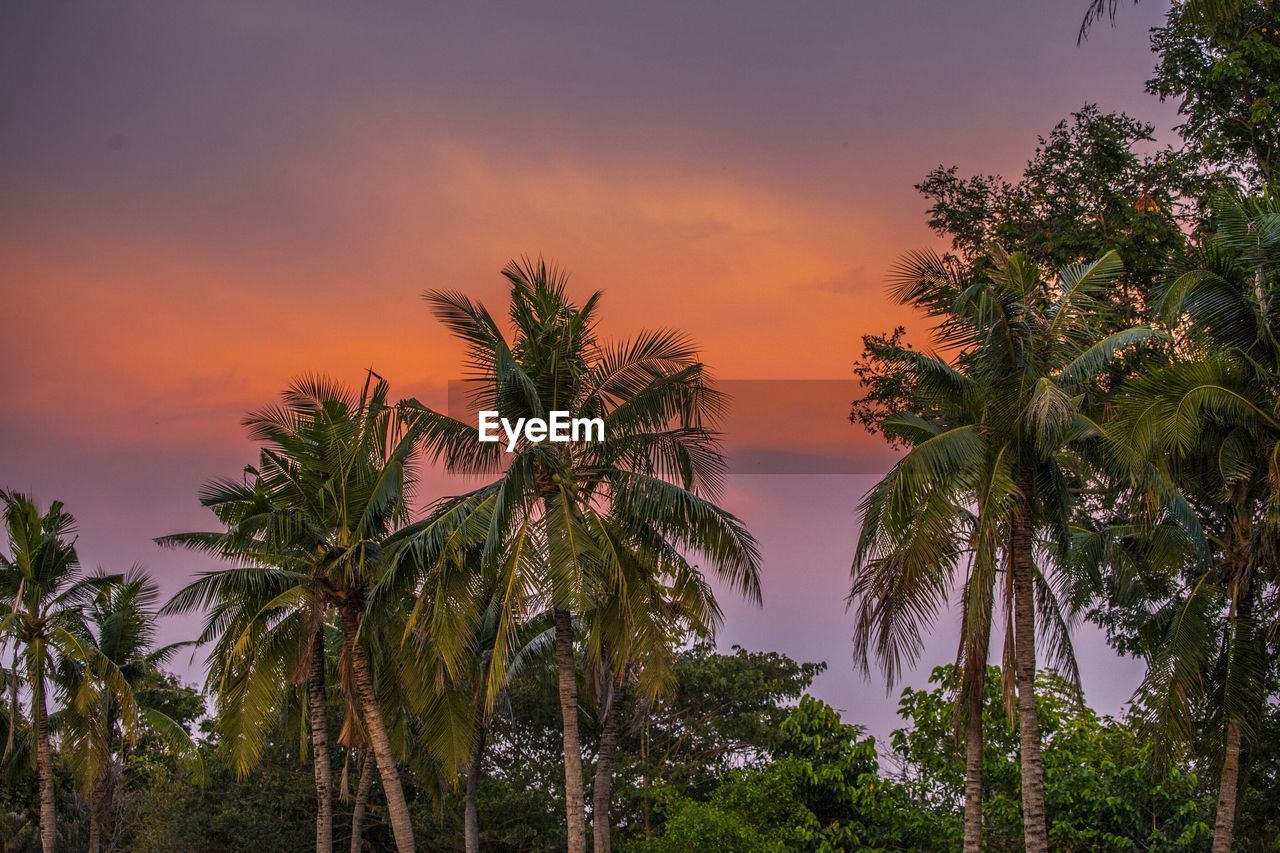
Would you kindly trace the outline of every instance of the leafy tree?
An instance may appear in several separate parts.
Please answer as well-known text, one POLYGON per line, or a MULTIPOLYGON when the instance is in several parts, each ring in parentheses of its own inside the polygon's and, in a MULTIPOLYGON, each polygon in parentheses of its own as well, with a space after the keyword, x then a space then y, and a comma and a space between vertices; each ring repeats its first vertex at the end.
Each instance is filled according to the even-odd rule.
POLYGON ((1275 849, 1280 843, 1280 815, 1275 807, 1274 791, 1280 790, 1280 704, 1275 697, 1280 696, 1280 683, 1273 681, 1271 697, 1257 735, 1250 747, 1245 771, 1242 775, 1239 811, 1235 830, 1235 837, 1240 848, 1250 850, 1275 849))
MULTIPOLYGON (((133 788, 124 795, 127 849, 148 853, 216 853, 244 850, 248 844, 266 850, 305 850, 315 846, 313 773, 282 740, 272 736, 264 746, 253 775, 240 775, 228 751, 207 747, 204 754, 209 779, 205 786, 192 785, 189 775, 175 769, 164 753, 135 756, 133 788)), ((389 849, 394 843, 389 834, 376 836, 389 849)))
POLYGON ((957 254, 967 262, 982 261, 992 243, 1021 253, 1043 268, 1054 269, 1091 260, 1113 249, 1118 253, 1124 270, 1101 297, 1111 305, 1117 329, 1139 322, 1162 275, 1166 256, 1185 242, 1181 225, 1189 223, 1195 209, 1185 209, 1186 196, 1203 192, 1186 158, 1165 151, 1154 155, 1138 153, 1154 141, 1153 126, 1122 114, 1103 113, 1089 104, 1041 138, 1021 177, 1014 182, 998 175, 960 176, 957 166, 934 168, 916 188, 930 201, 929 225, 936 233, 949 238, 957 254))
POLYGON ((734 771, 718 785, 704 802, 668 789, 661 800, 666 819, 661 835, 629 845, 628 850, 651 851, 706 849, 745 851, 908 849, 947 845, 948 837, 938 833, 939 823, 912 803, 905 788, 881 777, 874 739, 862 738, 857 728, 841 722, 835 709, 806 695, 781 724, 778 758, 760 767, 734 771))
POLYGON ((642 741, 648 756, 636 768, 638 773, 658 784, 690 793, 703 792, 728 773, 746 766, 757 766, 772 757, 782 742, 779 727, 789 713, 789 705, 799 699, 826 664, 799 663, 778 652, 753 652, 736 645, 729 654, 718 653, 711 644, 699 643, 681 652, 676 667, 677 689, 644 711, 641 732, 631 733, 626 742, 627 751, 639 756, 642 741))
POLYGON ((1176 98, 1184 120, 1178 129, 1190 152, 1210 170, 1224 172, 1256 192, 1280 177, 1280 4, 1270 0, 1235 0, 1229 3, 1220 1, 1225 14, 1206 19, 1192 3, 1173 3, 1165 24, 1152 32, 1151 44, 1159 59, 1155 75, 1148 81, 1147 90, 1163 99, 1176 98))
MULTIPOLYGON (((478 784, 478 806, 485 819, 481 826, 481 849, 563 851, 567 845, 563 780, 563 740, 556 663, 552 656, 539 656, 522 669, 519 676, 511 679, 489 719, 481 774, 478 784)), ((594 731, 583 708, 579 720, 584 737, 584 751, 592 749, 594 731)))
MULTIPOLYGON (((196 689, 186 684, 173 674, 157 668, 150 668, 138 678, 132 689, 139 706, 155 709, 178 725, 193 738, 199 730, 207 711, 204 696, 196 689)), ((170 744, 161 740, 149 741, 147 728, 143 726, 138 742, 138 749, 144 749, 149 745, 158 753, 166 753, 170 744)))
MULTIPOLYGON (((1050 845, 1055 849, 1087 849, 1200 850, 1209 842, 1211 803, 1195 770, 1187 769, 1185 752, 1174 762, 1157 760, 1155 744, 1144 738, 1141 719, 1116 720, 1101 717, 1084 705, 1077 688, 1050 669, 1038 674, 1037 706, 1042 726, 1050 845)), ((900 782, 928 809, 947 814, 961 795, 965 757, 954 737, 955 672, 944 666, 931 673, 932 688, 903 691, 898 713, 910 725, 891 734, 894 756, 901 768, 900 782)), ((1022 847, 1019 795, 1018 736, 1007 724, 998 669, 990 668, 982 714, 986 731, 984 761, 986 848, 1016 851, 1022 847)))
MULTIPOLYGON (((184 769, 169 745, 143 731, 128 757, 120 788, 123 830, 120 849, 174 853, 245 850, 246 839, 271 849, 302 850, 314 847, 314 774, 308 753, 305 691, 293 690, 285 710, 268 730, 252 774, 241 774, 233 752, 220 743, 219 726, 215 719, 201 721, 201 754, 208 774, 205 784, 197 784, 184 769)), ((364 769, 353 764, 342 773, 345 784, 335 785, 335 792, 349 791, 352 800, 340 795, 335 802, 334 830, 340 837, 349 830, 353 839, 359 837, 359 850, 394 850, 394 835, 384 802, 372 790, 365 799, 359 834, 355 833, 359 779, 367 777, 364 769)), ((202 707, 200 694, 165 675, 139 693, 154 692, 184 727, 194 729, 202 707)), ((413 808, 414 831, 434 839, 429 810, 413 808)), ((347 699, 339 691, 330 690, 329 719, 341 719, 347 699)), ((369 753, 364 763, 371 788, 377 774, 375 761, 369 753)), ((422 799, 434 792, 412 788, 414 777, 406 774, 404 783, 422 799)))
MULTIPOLYGON (((568 847, 573 852, 586 851, 584 789, 573 619, 594 610, 621 584, 647 598, 655 577, 675 596, 701 593, 706 581, 685 555, 698 554, 732 586, 758 600, 758 556, 755 543, 738 520, 714 503, 725 465, 710 425, 724 402, 709 383, 692 343, 676 332, 649 332, 621 345, 600 342, 595 330, 599 292, 579 306, 568 300, 564 275, 542 263, 512 263, 503 271, 511 286, 512 341, 484 307, 455 291, 431 291, 426 296, 440 320, 467 345, 474 400, 480 409, 498 411, 504 418, 544 418, 554 409, 604 421, 604 440, 568 444, 522 439, 506 458, 498 444, 477 442, 473 425, 420 406, 416 416, 428 452, 459 472, 497 478, 485 486, 441 503, 405 549, 419 569, 431 572, 430 589, 450 584, 448 595, 432 595, 431 628, 437 643, 452 635, 452 649, 441 648, 452 668, 464 655, 482 603, 476 602, 472 575, 448 560, 449 542, 482 543, 483 571, 495 573, 503 599, 488 693, 491 702, 502 686, 502 673, 519 620, 549 608, 553 615, 562 723, 568 847)), ((656 613, 632 607, 628 625, 658 638, 661 626, 644 626, 656 613)))

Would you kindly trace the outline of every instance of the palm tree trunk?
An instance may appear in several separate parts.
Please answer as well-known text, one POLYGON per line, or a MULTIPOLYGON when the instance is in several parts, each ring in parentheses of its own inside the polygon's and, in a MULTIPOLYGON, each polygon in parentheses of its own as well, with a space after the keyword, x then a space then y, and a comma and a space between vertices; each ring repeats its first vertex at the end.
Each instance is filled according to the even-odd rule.
MULTIPOLYGON (((1239 719, 1228 716, 1226 723, 1226 733, 1224 757, 1220 778, 1213 844, 1213 853, 1225 853, 1232 848, 1238 793, 1242 733, 1239 719)), ((1247 557, 1243 562, 1235 566, 1235 593, 1231 616, 1231 646, 1241 642, 1242 633, 1252 640, 1252 631, 1243 631, 1246 626, 1252 626, 1252 587, 1247 557)))
POLYGON ((621 734, 625 695, 625 679, 619 683, 610 675, 606 678, 607 698, 604 707, 604 724, 600 739, 593 782, 593 812, 592 817, 594 853, 607 853, 611 848, 611 830, 610 807, 613 782, 613 772, 617 750, 621 734))
POLYGON ((983 792, 982 785, 983 731, 980 701, 978 709, 974 709, 972 701, 968 710, 966 733, 965 806, 964 804, 963 845, 964 853, 978 853, 981 849, 983 792))
POLYGON ((363 824, 371 792, 377 766, 376 761, 372 754, 366 752, 363 758, 362 767, 352 814, 350 853, 361 853, 363 824))
POLYGON ((653 833, 652 818, 652 807, 650 794, 651 788, 651 782, 649 774, 649 721, 650 707, 645 707, 643 713, 640 732, 640 762, 643 769, 642 784, 642 825, 644 837, 651 838, 653 833))
MULTIPOLYGON (((962 690, 966 700, 966 761, 964 785, 965 799, 963 818, 963 850, 967 853, 981 853, 983 814, 983 763, 984 743, 983 716, 992 614, 987 598, 989 590, 975 587, 975 582, 971 574, 966 592, 961 649, 963 656, 962 690), (975 620, 974 614, 983 616, 975 620)), ((982 518, 983 506, 981 496, 978 502, 978 516, 982 518)))
MULTIPOLYGON (((1033 560, 1032 531, 1025 503, 1014 511, 1011 530, 1010 559, 1014 592, 1014 636, 1021 758, 1021 785, 1025 849, 1031 853, 1040 853, 1047 850, 1047 827, 1040 739, 1034 692, 1034 683, 1036 671, 1034 592, 1035 567, 1033 560)), ((1031 485, 1029 476, 1024 476, 1019 483, 1026 501, 1031 485)))
POLYGON ((1239 722, 1230 719, 1226 726, 1226 747, 1223 765, 1220 776, 1220 785, 1212 850, 1216 853, 1228 853, 1232 848, 1237 797, 1241 744, 1241 732, 1239 722))
POLYGON ((101 844, 101 832, 100 793, 98 789, 101 784, 101 779, 94 783, 90 794, 89 811, 88 853, 99 853, 101 844))
POLYGON ((356 638, 359 625, 359 614, 349 606, 341 611, 346 652, 350 663, 366 730, 376 759, 396 843, 399 853, 412 853, 414 846, 412 824, 387 732, 373 685, 370 665, 356 638))
POLYGON ((10 676, 11 697, 10 714, 8 731, 3 755, 8 756, 14 747, 19 708, 18 687, 18 647, 15 641, 12 659, 12 666, 10 676))
POLYGON ((316 833, 316 853, 332 853, 332 828, 333 814, 330 757, 327 726, 327 707, 325 681, 325 648, 322 625, 317 627, 312 639, 308 689, 311 742, 317 802, 316 833))
POLYGON ((105 767, 101 776, 93 785, 90 796, 89 853, 98 853, 104 849, 103 833, 110 818, 113 802, 113 787, 112 768, 105 767))
POLYGON ((965 853, 979 853, 981 846, 983 815, 983 754, 984 750, 983 709, 985 696, 986 656, 989 639, 989 622, 983 627, 981 639, 966 651, 964 688, 967 692, 966 709, 966 754, 963 844, 965 853))
POLYGON ((101 821, 98 806, 98 793, 96 789, 98 783, 94 783, 95 790, 91 791, 89 809, 90 807, 88 841, 88 853, 99 853, 100 847, 101 821))
POLYGON ((465 806, 464 813, 464 840, 466 853, 478 853, 480 847, 477 794, 485 746, 486 729, 482 703, 478 702, 475 711, 476 715, 474 741, 466 772, 465 806))
POLYGON ((57 833, 49 734, 42 673, 37 673, 32 683, 36 694, 33 698, 33 714, 37 747, 37 763, 39 783, 40 815, 40 834, 42 853, 54 853, 57 833))
POLYGON ((578 724, 578 697, 573 639, 572 617, 568 611, 554 608, 555 634, 555 652, 558 674, 558 684, 563 733, 567 835, 569 853, 586 853, 584 789, 580 738, 578 724))

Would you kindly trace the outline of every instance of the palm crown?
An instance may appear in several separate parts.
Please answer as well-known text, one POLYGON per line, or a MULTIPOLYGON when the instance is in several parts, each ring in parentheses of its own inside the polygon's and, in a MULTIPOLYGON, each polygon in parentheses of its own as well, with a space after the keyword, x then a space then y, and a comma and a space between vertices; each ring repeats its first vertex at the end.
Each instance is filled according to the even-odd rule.
MULTIPOLYGON (((564 277, 541 262, 510 265, 504 272, 511 285, 510 319, 516 332, 511 342, 487 310, 458 292, 436 291, 426 295, 436 314, 466 344, 471 400, 478 408, 496 410, 505 418, 543 417, 555 409, 605 421, 604 440, 566 444, 520 440, 514 453, 505 456, 499 445, 477 442, 476 428, 449 415, 418 406, 416 423, 428 452, 442 458, 453 471, 497 477, 474 491, 441 502, 427 520, 405 531, 406 561, 420 568, 461 566, 446 559, 450 545, 476 541, 482 563, 498 573, 508 620, 549 605, 580 613, 607 599, 627 603, 629 595, 645 596, 641 574, 654 571, 677 594, 690 598, 703 576, 686 555, 701 554, 726 581, 755 600, 760 596, 756 544, 739 521, 713 501, 723 481, 724 463, 712 425, 726 401, 709 383, 692 343, 676 332, 651 332, 615 346, 598 341, 594 325, 599 292, 578 307, 567 300, 564 277)), ((632 623, 650 617, 638 599, 628 610, 632 623)), ((511 624, 499 630, 495 656, 503 657, 511 624)), ((699 619, 709 624, 715 617, 704 603, 699 619)), ((486 602, 476 601, 472 612, 478 614, 486 602)))

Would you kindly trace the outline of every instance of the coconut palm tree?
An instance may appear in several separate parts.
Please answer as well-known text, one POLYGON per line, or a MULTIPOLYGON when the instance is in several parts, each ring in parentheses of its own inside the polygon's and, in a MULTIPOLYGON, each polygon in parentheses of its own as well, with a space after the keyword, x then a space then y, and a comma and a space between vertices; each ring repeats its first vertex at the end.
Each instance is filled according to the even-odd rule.
POLYGON ((412 826, 370 658, 368 639, 385 613, 365 606, 385 566, 384 541, 407 519, 412 487, 416 437, 388 398, 388 384, 372 373, 359 395, 321 378, 301 379, 284 393, 282 404, 250 414, 244 421, 253 439, 263 444, 258 465, 247 469, 244 480, 216 480, 205 487, 201 499, 223 523, 224 531, 166 536, 161 543, 200 549, 245 563, 242 567, 206 574, 178 594, 165 611, 181 612, 212 605, 202 640, 218 640, 210 662, 211 686, 219 691, 222 714, 244 767, 256 756, 289 677, 306 680, 318 800, 317 849, 332 849, 332 808, 325 696, 326 623, 335 612, 341 635, 343 684, 357 714, 349 713, 344 738, 367 737, 379 771, 397 846, 402 851, 413 850, 412 826))
MULTIPOLYGON (((238 774, 246 774, 257 762, 268 737, 289 697, 291 686, 303 683, 317 796, 316 849, 332 849, 332 790, 328 728, 329 671, 335 667, 335 651, 341 644, 335 628, 325 619, 318 588, 313 588, 314 575, 290 569, 285 559, 273 566, 267 561, 280 558, 263 550, 251 554, 246 548, 245 562, 257 563, 204 573, 174 596, 160 611, 166 615, 205 610, 205 621, 195 645, 214 644, 206 659, 208 691, 217 698, 217 725, 238 774)), ((214 551, 234 560, 235 556, 233 512, 248 511, 246 517, 267 506, 265 500, 251 511, 248 502, 237 507, 223 502, 215 509, 231 526, 222 542, 213 536, 181 534, 158 541, 214 551)))
MULTIPOLYGON (((888 476, 865 496, 860 509, 862 521, 848 605, 855 611, 855 659, 868 674, 873 655, 885 673, 890 689, 905 665, 916 661, 927 622, 945 607, 954 586, 962 587, 961 633, 956 671, 960 674, 957 713, 965 732, 966 755, 964 821, 964 850, 981 850, 983 742, 982 710, 991 625, 996 593, 996 569, 1006 549, 993 513, 981 511, 1001 489, 999 464, 983 453, 915 505, 894 498, 895 481, 888 476)), ((986 395, 980 376, 971 375, 963 362, 956 365, 912 349, 895 338, 868 339, 868 357, 876 366, 862 371, 867 395, 854 406, 870 413, 862 419, 882 432, 892 444, 908 447, 904 466, 923 444, 956 428, 980 428, 986 395)), ((943 258, 910 255, 897 272, 905 283, 934 278, 934 293, 945 292, 953 299, 966 288, 963 270, 943 258)))
MULTIPOLYGON (((612 590, 595 609, 575 620, 575 632, 582 635, 588 676, 597 687, 596 708, 601 730, 593 782, 593 850, 610 849, 609 805, 612 789, 612 768, 621 733, 623 701, 630 687, 651 699, 674 686, 674 652, 688 637, 711 638, 723 615, 701 574, 681 575, 688 565, 675 566, 673 576, 660 567, 641 563, 642 548, 619 554, 619 564, 628 574, 614 578, 612 590)), ((420 645, 412 659, 419 662, 434 661, 438 669, 427 678, 429 702, 416 710, 426 744, 446 774, 462 768, 465 791, 464 832, 466 850, 479 850, 479 819, 476 797, 489 725, 496 710, 487 697, 502 614, 502 599, 480 561, 480 544, 474 542, 459 565, 442 559, 419 582, 419 599, 410 623, 416 627, 409 636, 420 645), (458 609, 459 597, 438 580, 438 574, 453 571, 483 586, 488 602, 470 637, 471 647, 457 672, 445 665, 446 655, 432 646, 433 637, 450 635, 449 619, 458 609), (444 620, 434 624, 430 614, 443 610, 444 620)), ((546 611, 519 623, 510 659, 502 664, 502 689, 529 666, 542 663, 554 646, 553 615, 546 611)))
MULTIPOLYGON (((470 640, 471 648, 460 669, 451 670, 444 666, 442 654, 433 650, 429 633, 411 632, 420 645, 415 656, 419 661, 435 661, 426 705, 418 711, 424 740, 434 758, 447 775, 462 772, 464 793, 464 849, 469 853, 480 850, 480 818, 478 804, 478 788, 482 773, 488 732, 497 709, 488 700, 489 672, 494 663, 494 650, 501 618, 500 598, 496 591, 491 591, 489 601, 470 640)), ((529 666, 544 662, 551 650, 554 639, 550 613, 540 614, 518 626, 510 660, 504 668, 502 689, 529 666)))
MULTIPOLYGON (((485 308, 457 291, 431 291, 425 296, 437 317, 466 344, 473 403, 509 419, 544 418, 556 410, 604 420, 604 440, 557 443, 520 437, 509 455, 498 444, 479 442, 475 426, 423 406, 416 406, 425 450, 455 471, 494 478, 486 485, 438 505, 407 547, 419 565, 434 565, 452 538, 482 542, 481 557, 501 593, 500 617, 486 691, 490 702, 500 689, 520 621, 545 610, 552 612, 563 732, 568 840, 572 853, 587 850, 574 619, 602 602, 611 580, 626 576, 626 555, 645 549, 644 562, 693 567, 685 555, 699 555, 729 584, 758 601, 758 552, 743 524, 713 501, 723 478, 724 462, 710 424, 725 402, 711 386, 693 345, 681 333, 647 332, 628 342, 606 345, 595 334, 599 292, 579 306, 568 300, 565 276, 542 262, 512 262, 503 272, 511 286, 511 340, 485 308)), ((466 595, 451 600, 467 602, 433 618, 457 620, 448 630, 435 630, 437 640, 453 631, 460 639, 443 649, 447 667, 458 666, 484 603, 466 595)))
POLYGON ((138 688, 160 672, 158 668, 187 643, 154 647, 159 589, 145 572, 135 567, 119 581, 103 583, 83 609, 88 633, 79 639, 96 653, 96 659, 108 661, 120 675, 129 691, 127 699, 134 713, 122 714, 123 698, 101 687, 95 668, 68 657, 61 660, 57 676, 68 695, 93 695, 93 701, 72 703, 60 715, 62 747, 90 800, 89 851, 95 853, 104 846, 103 834, 112 811, 118 773, 117 758, 142 724, 162 739, 176 757, 202 779, 203 765, 197 746, 183 726, 140 699, 138 688))
MULTIPOLYGON (((1065 559, 1069 550, 1073 501, 1070 488, 1090 478, 1089 458, 1104 434, 1090 414, 1099 376, 1118 355, 1160 337, 1152 328, 1136 327, 1104 335, 1108 311, 1099 297, 1122 270, 1116 254, 1063 269, 1052 284, 1024 255, 993 250, 990 260, 960 273, 946 259, 926 253, 909 256, 898 276, 895 296, 938 320, 938 340, 958 353, 950 360, 900 349, 891 355, 904 361, 910 386, 905 407, 883 422, 890 435, 909 445, 909 451, 863 501, 864 525, 855 562, 852 597, 860 615, 855 643, 863 654, 871 647, 893 678, 900 663, 919 654, 921 632, 943 606, 961 555, 970 556, 962 591, 964 627, 960 650, 968 678, 961 691, 972 698, 985 662, 997 569, 1004 568, 1005 635, 1004 664, 1015 686, 1021 750, 1024 839, 1029 850, 1045 850, 1047 835, 1038 720, 1034 698, 1037 629, 1048 641, 1048 656, 1074 679, 1067 613, 1062 612, 1051 568, 1065 559)), ((969 733, 966 810, 967 844, 975 844, 978 749, 969 733)))
POLYGON ((1212 223, 1217 233, 1163 292, 1160 309, 1178 334, 1178 361, 1150 371, 1127 385, 1117 404, 1115 433, 1132 448, 1135 458, 1162 471, 1197 508, 1209 548, 1187 553, 1185 585, 1157 607, 1146 630, 1151 641, 1150 668, 1138 697, 1160 735, 1187 742, 1195 736, 1195 714, 1207 711, 1222 752, 1213 850, 1226 851, 1232 847, 1242 749, 1257 731, 1265 707, 1267 642, 1280 635, 1280 614, 1275 607, 1280 553, 1280 330, 1275 319, 1280 308, 1280 200, 1275 193, 1253 198, 1219 196, 1212 223))
POLYGON ((627 695, 649 704, 673 691, 677 683, 674 668, 677 650, 691 641, 711 641, 722 620, 722 613, 704 576, 685 561, 668 562, 664 551, 656 553, 641 542, 629 542, 624 530, 616 529, 614 540, 628 547, 618 549, 618 569, 607 576, 600 600, 580 618, 586 681, 593 688, 598 740, 592 784, 592 817, 593 851, 609 851, 612 840, 611 806, 614 763, 623 731, 627 695))
POLYGON ((42 514, 32 498, 19 492, 0 492, 8 543, 8 555, 0 554, 0 599, 6 607, 0 618, 0 636, 13 645, 22 670, 15 664, 14 685, 19 674, 29 691, 31 706, 31 733, 39 780, 40 814, 40 840, 43 853, 53 852, 57 836, 48 701, 49 680, 62 661, 73 661, 94 671, 98 678, 84 681, 83 689, 67 699, 83 707, 97 697, 99 688, 115 694, 125 716, 134 711, 127 685, 115 665, 83 641, 87 633, 82 608, 103 584, 111 583, 116 578, 104 576, 88 578, 81 574, 75 546, 75 519, 56 501, 42 514))

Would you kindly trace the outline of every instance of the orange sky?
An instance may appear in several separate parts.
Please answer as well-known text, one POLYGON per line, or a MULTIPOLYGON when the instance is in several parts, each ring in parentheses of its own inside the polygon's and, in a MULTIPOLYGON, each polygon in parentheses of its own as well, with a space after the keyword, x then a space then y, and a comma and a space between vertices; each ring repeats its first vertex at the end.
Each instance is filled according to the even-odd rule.
MULTIPOLYGON (((833 663, 821 688, 853 717, 877 720, 881 690, 848 672, 848 620, 842 608, 860 493, 889 455, 844 421, 860 335, 911 321, 883 298, 884 272, 903 249, 934 243, 912 184, 937 163, 1014 173, 1054 122, 1088 101, 1170 125, 1173 112, 1141 93, 1149 66, 1144 30, 1162 14, 1161 2, 1143 3, 1081 49, 1073 41, 1082 3, 1043 2, 735 4, 733 12, 708 5, 647 4, 642 7, 476 5, 447 14, 425 8, 232 4, 92 7, 9 4, 0 13, 0 363, 0 484, 63 499, 83 521, 82 552, 90 566, 147 562, 171 590, 201 564, 195 558, 156 551, 150 537, 208 523, 194 499, 201 480, 235 471, 252 458, 237 422, 304 370, 355 381, 372 365, 402 392, 440 401, 459 354, 417 297, 425 287, 458 287, 498 308, 504 298, 498 271, 512 255, 540 253, 570 269, 577 294, 602 287, 606 335, 672 325, 692 333, 718 376, 730 380, 831 380, 783 394, 777 384, 742 407, 761 416, 733 420, 735 447, 783 455, 808 447, 837 460, 825 477, 811 459, 789 477, 739 477, 732 508, 753 523, 767 557, 764 612, 730 606, 725 638, 833 663)), ((943 630, 927 663, 943 663, 954 651, 943 630)))

